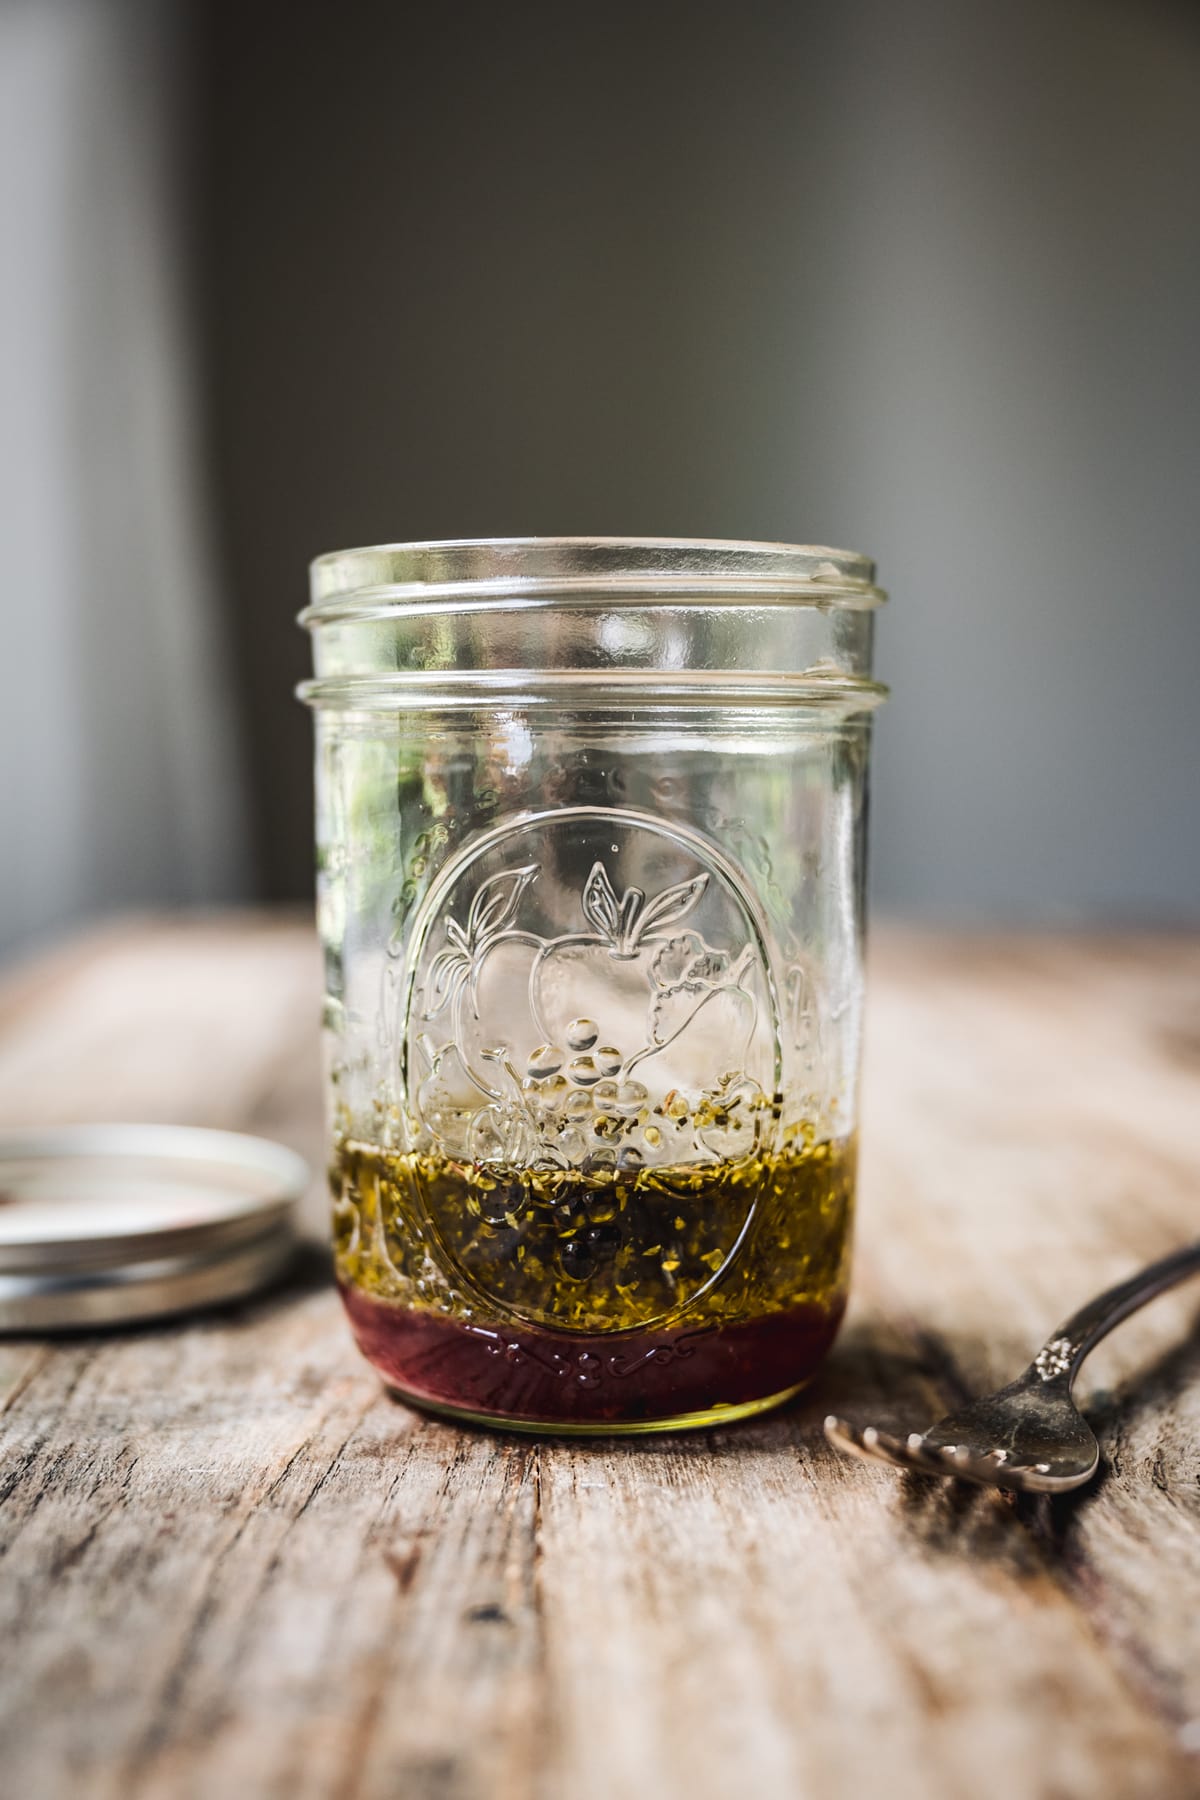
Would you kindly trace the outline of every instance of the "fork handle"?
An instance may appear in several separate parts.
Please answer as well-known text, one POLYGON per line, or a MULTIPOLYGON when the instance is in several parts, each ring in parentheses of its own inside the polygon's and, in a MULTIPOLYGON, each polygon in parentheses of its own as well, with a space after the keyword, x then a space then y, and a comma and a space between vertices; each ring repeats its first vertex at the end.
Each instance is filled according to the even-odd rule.
POLYGON ((1044 1382, 1065 1375, 1069 1389, 1086 1355, 1117 1325, 1150 1300, 1193 1273, 1200 1272, 1200 1241, 1171 1253, 1095 1297, 1074 1314, 1053 1333, 1030 1367, 1044 1382))

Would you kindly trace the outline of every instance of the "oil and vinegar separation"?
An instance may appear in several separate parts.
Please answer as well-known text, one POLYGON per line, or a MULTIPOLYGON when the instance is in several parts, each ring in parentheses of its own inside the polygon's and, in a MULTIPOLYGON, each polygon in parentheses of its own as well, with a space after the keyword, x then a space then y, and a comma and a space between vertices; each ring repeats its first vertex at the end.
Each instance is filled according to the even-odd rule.
POLYGON ((855 1169, 855 1139, 820 1138, 800 1128, 777 1150, 724 1163, 643 1166, 604 1160, 582 1169, 514 1167, 383 1149, 347 1137, 337 1140, 331 1171, 337 1280, 360 1347, 397 1393, 433 1408, 490 1422, 565 1431, 632 1431, 726 1420, 774 1405, 807 1381, 836 1335, 846 1300, 855 1169))

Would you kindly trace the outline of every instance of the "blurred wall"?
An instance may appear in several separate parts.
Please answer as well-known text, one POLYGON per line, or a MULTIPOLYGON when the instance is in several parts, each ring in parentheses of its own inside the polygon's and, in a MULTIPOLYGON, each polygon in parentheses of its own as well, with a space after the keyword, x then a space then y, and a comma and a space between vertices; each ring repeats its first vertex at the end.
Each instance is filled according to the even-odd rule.
POLYGON ((806 0, 414 7, 361 0, 0 0, 0 514, 6 691, 0 714, 0 951, 94 912, 144 902, 310 892, 309 725, 290 694, 309 653, 294 623, 312 553, 387 538, 544 532, 759 535, 869 548, 895 598, 881 628, 880 669, 895 691, 879 727, 873 845, 877 901, 925 917, 1175 919, 1200 917, 1200 507, 1200 12, 1180 0, 806 0))
POLYGON ((269 891, 293 894, 308 885, 307 722, 288 697, 308 654, 293 626, 311 553, 383 539, 536 532, 761 535, 869 548, 895 598, 881 630, 880 667, 895 693, 878 729, 874 885, 880 904, 928 916, 1164 919, 1200 916, 1200 16, 1192 6, 1086 0, 845 0, 844 4, 312 7, 266 1, 210 7, 207 55, 210 348, 220 477, 269 891))
POLYGON ((3 699, 0 718, 0 954, 85 917, 132 904, 229 898, 247 884, 234 710, 223 670, 215 559, 198 440, 184 256, 186 67, 177 11, 150 0, 2 0, 0 17, 0 564, 3 569, 3 699))

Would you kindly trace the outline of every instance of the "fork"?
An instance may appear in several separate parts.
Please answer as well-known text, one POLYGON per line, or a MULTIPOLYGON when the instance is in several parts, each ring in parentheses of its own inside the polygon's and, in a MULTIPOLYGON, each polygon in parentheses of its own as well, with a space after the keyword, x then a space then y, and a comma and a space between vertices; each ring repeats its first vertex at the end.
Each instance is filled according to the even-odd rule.
POLYGON ((926 1432, 901 1437, 869 1425, 859 1428, 832 1414, 824 1420, 828 1441, 844 1453, 935 1476, 950 1477, 1016 1491, 1062 1493, 1086 1483, 1097 1472, 1099 1441, 1073 1402, 1072 1389, 1078 1370, 1091 1350, 1120 1322, 1165 1290, 1200 1269, 1200 1241, 1172 1253, 1096 1297, 1057 1328, 1023 1374, 1003 1388, 947 1415, 926 1432))

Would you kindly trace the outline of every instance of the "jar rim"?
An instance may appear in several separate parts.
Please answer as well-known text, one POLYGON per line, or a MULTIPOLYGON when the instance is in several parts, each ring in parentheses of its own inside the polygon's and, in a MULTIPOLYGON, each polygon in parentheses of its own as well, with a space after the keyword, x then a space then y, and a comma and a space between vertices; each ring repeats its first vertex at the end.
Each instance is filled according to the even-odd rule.
POLYGON ((728 709, 825 710, 834 715, 871 712, 888 697, 888 686, 868 678, 847 676, 838 670, 814 668, 802 676, 787 673, 747 675, 723 670, 668 674, 635 670, 512 670, 426 671, 304 680, 294 689, 298 698, 315 709, 364 715, 430 711, 476 711, 501 704, 527 712, 573 706, 594 711, 645 713, 648 705, 682 714, 718 705, 728 709))
POLYGON ((699 538, 526 536, 520 537, 433 540, 375 545, 325 553, 310 564, 311 604, 299 618, 309 628, 341 617, 553 602, 559 595, 577 605, 593 595, 606 605, 685 597, 692 603, 849 607, 857 610, 877 607, 887 596, 874 583, 874 562, 862 553, 818 545, 699 538))

